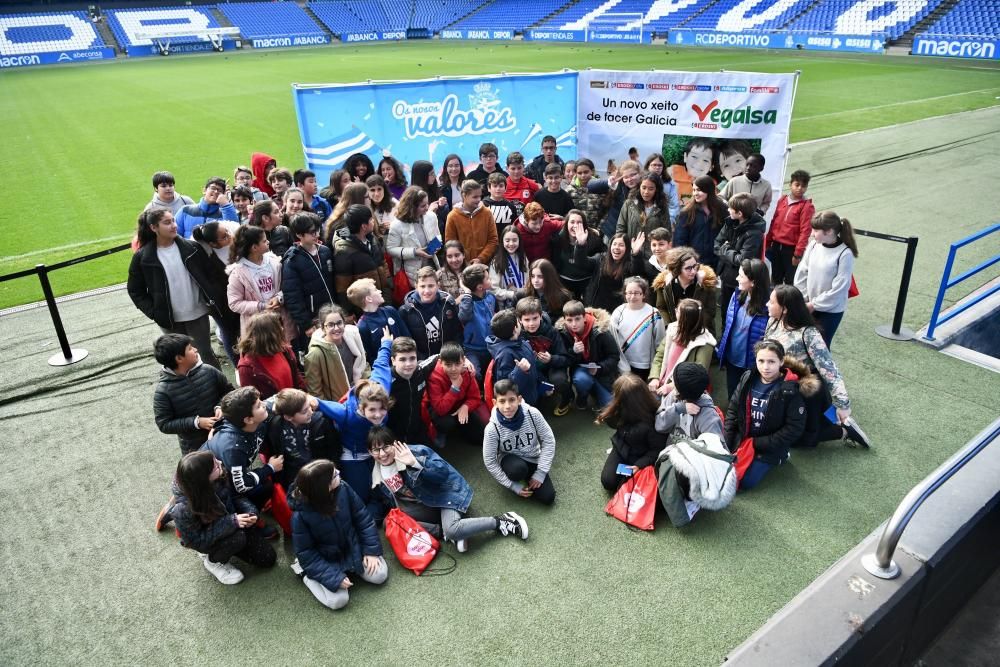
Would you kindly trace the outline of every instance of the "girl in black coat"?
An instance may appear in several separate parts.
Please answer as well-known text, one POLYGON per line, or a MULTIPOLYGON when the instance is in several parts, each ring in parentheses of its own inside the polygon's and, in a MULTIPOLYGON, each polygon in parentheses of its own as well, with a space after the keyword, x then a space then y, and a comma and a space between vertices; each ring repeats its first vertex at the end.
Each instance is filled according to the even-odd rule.
POLYGON ((205 568, 223 584, 232 585, 244 580, 243 573, 228 562, 234 556, 259 567, 272 567, 277 559, 274 549, 266 542, 261 529, 257 527, 257 508, 243 496, 234 494, 226 483, 224 467, 211 451, 200 450, 185 455, 178 464, 174 485, 175 504, 170 511, 182 544, 196 551, 203 562, 205 568))
POLYGON ((804 432, 806 420, 803 395, 816 394, 821 382, 801 364, 785 355, 784 347, 775 340, 762 340, 754 346, 756 366, 745 373, 736 388, 727 410, 724 428, 726 445, 734 453, 746 437, 753 438, 754 459, 740 482, 740 489, 754 488, 773 467, 783 464, 788 459, 790 447, 798 441, 804 432))
POLYGON ((605 423, 616 429, 611 439, 612 447, 601 474, 601 482, 606 490, 615 491, 630 477, 646 466, 653 465, 659 453, 667 445, 667 435, 656 431, 654 423, 658 402, 642 378, 632 373, 625 373, 615 380, 612 389, 612 400, 597 416, 596 423, 605 423))

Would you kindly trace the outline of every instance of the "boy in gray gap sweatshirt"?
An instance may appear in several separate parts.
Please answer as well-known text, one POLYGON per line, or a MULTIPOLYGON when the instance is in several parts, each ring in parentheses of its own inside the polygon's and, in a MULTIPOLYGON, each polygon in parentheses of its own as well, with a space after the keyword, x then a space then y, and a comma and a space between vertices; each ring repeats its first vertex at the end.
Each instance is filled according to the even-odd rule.
POLYGON ((555 452, 555 439, 551 428, 537 409, 523 402, 516 384, 507 378, 493 384, 494 406, 490 420, 485 429, 483 444, 483 460, 490 474, 501 484, 522 497, 531 498, 545 505, 551 505, 555 498, 555 490, 549 474, 555 452))

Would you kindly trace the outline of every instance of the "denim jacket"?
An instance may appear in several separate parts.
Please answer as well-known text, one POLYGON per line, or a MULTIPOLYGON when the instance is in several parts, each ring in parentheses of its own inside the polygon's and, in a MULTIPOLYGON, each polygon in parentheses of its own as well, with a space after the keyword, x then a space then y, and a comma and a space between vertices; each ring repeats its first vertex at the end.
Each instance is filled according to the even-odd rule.
MULTIPOLYGON (((404 484, 419 502, 429 507, 441 509, 452 509, 462 513, 467 511, 473 496, 473 490, 459 472, 427 446, 412 444, 408 445, 416 460, 416 466, 407 467, 397 460, 393 465, 399 472, 404 484)), ((386 500, 394 501, 392 492, 384 485, 380 466, 376 463, 372 475, 372 487, 379 487, 386 500)))

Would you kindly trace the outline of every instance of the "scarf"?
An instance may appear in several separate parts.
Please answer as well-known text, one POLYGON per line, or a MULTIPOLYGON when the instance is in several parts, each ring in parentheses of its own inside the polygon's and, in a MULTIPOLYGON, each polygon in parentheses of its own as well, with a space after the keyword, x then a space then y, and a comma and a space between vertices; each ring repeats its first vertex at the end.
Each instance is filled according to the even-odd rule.
POLYGON ((595 322, 594 316, 590 313, 585 313, 584 318, 584 326, 582 331, 578 334, 570 332, 574 341, 582 341, 584 348, 582 355, 584 362, 590 362, 590 334, 595 322))
POLYGON ((516 414, 510 418, 506 418, 498 408, 496 412, 499 424, 505 428, 515 432, 521 429, 525 415, 523 405, 519 405, 516 414))
POLYGON ((520 267, 516 256, 511 256, 508 260, 505 275, 506 286, 520 289, 524 287, 524 274, 520 267))

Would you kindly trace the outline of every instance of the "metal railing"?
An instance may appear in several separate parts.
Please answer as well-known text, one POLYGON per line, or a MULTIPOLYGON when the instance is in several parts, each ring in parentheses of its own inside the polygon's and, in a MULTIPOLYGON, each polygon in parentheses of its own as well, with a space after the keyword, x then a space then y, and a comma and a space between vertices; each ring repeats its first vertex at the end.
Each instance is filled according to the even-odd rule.
POLYGON ((934 340, 934 333, 937 327, 979 303, 1000 290, 1000 284, 971 299, 942 317, 940 313, 946 291, 1000 261, 1000 253, 952 279, 951 275, 956 255, 958 249, 971 244, 991 234, 1000 231, 1000 223, 996 223, 991 226, 951 244, 929 324, 924 339, 929 340, 934 340))
POLYGON ((61 351, 48 359, 49 365, 58 366, 63 366, 75 363, 85 358, 89 354, 85 349, 71 349, 61 318, 53 291, 47 274, 52 271, 57 270, 126 250, 131 249, 131 244, 126 243, 83 256, 67 260, 50 265, 39 264, 32 268, 0 276, 0 283, 7 281, 34 275, 38 276, 44 299, 47 304, 61 351))
POLYGON ((878 542, 875 552, 862 557, 861 562, 863 566, 870 574, 883 579, 893 579, 899 576, 901 568, 891 559, 904 530, 920 506, 939 488, 975 457, 996 438, 1000 435, 1000 418, 998 418, 965 446, 914 487, 903 499, 885 526, 878 542))

